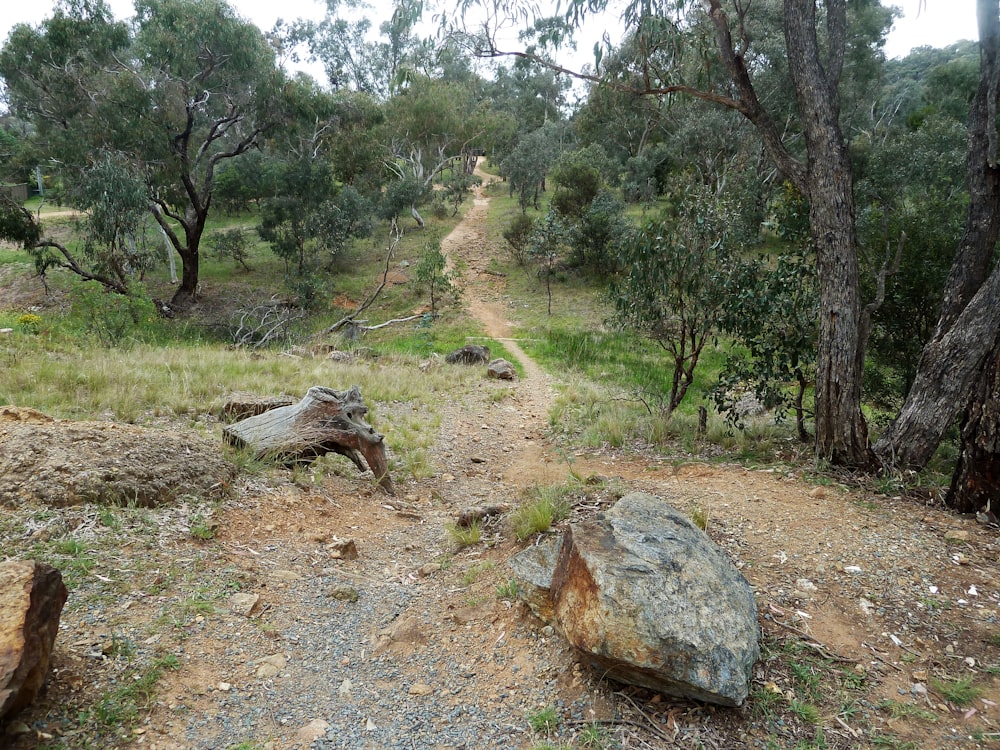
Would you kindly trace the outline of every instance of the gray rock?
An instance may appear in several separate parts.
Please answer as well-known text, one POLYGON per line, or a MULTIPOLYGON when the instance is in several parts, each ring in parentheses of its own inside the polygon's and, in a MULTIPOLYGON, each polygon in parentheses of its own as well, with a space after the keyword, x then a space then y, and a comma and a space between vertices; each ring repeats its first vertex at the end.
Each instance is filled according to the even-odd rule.
POLYGON ((660 498, 636 492, 621 499, 613 508, 593 520, 571 525, 565 534, 550 589, 557 624, 571 644, 604 675, 618 681, 642 686, 670 695, 731 706, 741 705, 747 697, 753 664, 759 657, 757 610, 751 587, 721 549, 683 515, 660 498))
POLYGON ((518 583, 518 595, 538 618, 548 623, 555 623, 555 617, 550 591, 554 572, 562 544, 562 536, 548 536, 523 551, 509 560, 508 564, 518 583))
POLYGON ((462 364, 471 365, 487 363, 490 359, 490 350, 488 347, 479 345, 467 345, 450 353, 445 357, 445 361, 450 364, 462 364))
POLYGON ((487 376, 493 378, 503 380, 515 380, 517 376, 514 366, 507 360, 501 358, 490 361, 487 367, 487 376))

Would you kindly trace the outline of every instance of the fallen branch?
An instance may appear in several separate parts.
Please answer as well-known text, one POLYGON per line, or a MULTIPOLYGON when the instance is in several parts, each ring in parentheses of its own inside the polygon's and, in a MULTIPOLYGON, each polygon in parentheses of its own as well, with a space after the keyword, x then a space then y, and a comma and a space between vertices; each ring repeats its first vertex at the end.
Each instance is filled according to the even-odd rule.
POLYGON ((489 517, 500 515, 508 510, 508 507, 504 505, 491 505, 489 506, 476 506, 465 509, 458 513, 456 517, 456 524, 461 527, 468 527, 489 517))
POLYGON ((352 312, 345 316, 335 323, 322 331, 319 335, 326 335, 337 332, 346 326, 358 324, 357 317, 374 303, 387 284, 391 260, 395 250, 401 240, 403 235, 394 219, 391 224, 390 233, 391 238, 387 251, 381 281, 374 291, 352 312))

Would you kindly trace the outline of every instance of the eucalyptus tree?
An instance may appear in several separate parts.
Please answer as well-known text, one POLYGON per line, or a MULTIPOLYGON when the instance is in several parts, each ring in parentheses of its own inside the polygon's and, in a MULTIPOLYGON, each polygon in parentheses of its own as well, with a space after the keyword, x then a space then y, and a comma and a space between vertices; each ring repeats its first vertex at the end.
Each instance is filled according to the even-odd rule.
MULTIPOLYGON (((637 82, 604 78, 601 60, 588 80, 646 96, 665 97, 683 94, 734 110, 752 124, 772 163, 808 202, 810 231, 819 280, 817 373, 815 387, 817 456, 837 463, 868 466, 873 459, 861 405, 863 365, 873 306, 863 299, 849 141, 846 133, 863 97, 854 81, 868 80, 878 66, 882 40, 893 13, 872 0, 862 2, 799 0, 776 2, 635 2, 627 3, 622 18, 635 41, 637 82), (696 70, 685 62, 693 50, 703 64, 696 70), (763 28, 780 29, 783 35, 759 33, 763 28)), ((604 9, 608 3, 575 0, 569 4, 569 18, 577 24, 593 9, 604 9)), ((504 54, 489 34, 466 37, 481 55, 504 54)), ((509 7, 508 3, 495 3, 494 8, 509 7)))
MULTIPOLYGON (((945 432, 964 409, 967 417, 986 414, 988 418, 966 423, 963 440, 972 460, 977 449, 980 466, 997 459, 996 443, 989 433, 1000 407, 996 390, 981 385, 993 377, 1000 352, 1000 267, 995 264, 996 247, 1000 232, 1000 145, 997 133, 997 113, 1000 106, 1000 5, 993 0, 977 0, 980 41, 980 69, 978 86, 969 111, 966 174, 969 196, 965 225, 947 278, 935 328, 920 357, 913 384, 899 414, 875 446, 881 458, 896 465, 922 468, 933 454, 945 432)), ((977 498, 996 491, 997 480, 995 474, 985 474, 974 482, 977 498)), ((958 506, 966 500, 952 498, 958 506)))
POLYGON ((537 210, 539 206, 539 195, 549 170, 564 149, 568 136, 568 127, 562 122, 549 122, 520 138, 514 150, 499 164, 501 175, 508 180, 510 196, 517 192, 522 213, 526 213, 529 205, 537 210))
POLYGON ((11 109, 34 124, 39 150, 63 165, 66 180, 71 180, 89 165, 90 155, 107 148, 125 156, 146 182, 149 210, 183 263, 183 275, 173 300, 180 305, 194 299, 198 290, 200 245, 213 200, 215 174, 222 164, 253 149, 277 118, 284 77, 263 34, 222 0, 137 0, 132 24, 115 21, 104 0, 60 0, 53 15, 36 27, 18 25, 0 52, 0 74, 6 83, 11 109))
POLYGON ((291 43, 303 42, 308 46, 311 57, 323 64, 329 85, 335 90, 361 92, 383 101, 389 98, 401 80, 414 55, 419 55, 427 46, 414 34, 414 29, 421 16, 422 4, 411 0, 393 0, 391 17, 379 25, 376 36, 371 17, 365 15, 357 18, 355 13, 343 15, 344 10, 363 11, 363 3, 338 0, 326 0, 327 12, 326 18, 320 22, 302 21, 295 23, 290 30, 291 43))
POLYGON ((415 75, 384 107, 383 141, 386 151, 384 164, 390 179, 386 203, 388 213, 395 216, 407 208, 420 227, 425 224, 417 206, 429 192, 433 184, 447 169, 470 170, 474 149, 485 142, 497 117, 477 82, 456 82, 415 75))

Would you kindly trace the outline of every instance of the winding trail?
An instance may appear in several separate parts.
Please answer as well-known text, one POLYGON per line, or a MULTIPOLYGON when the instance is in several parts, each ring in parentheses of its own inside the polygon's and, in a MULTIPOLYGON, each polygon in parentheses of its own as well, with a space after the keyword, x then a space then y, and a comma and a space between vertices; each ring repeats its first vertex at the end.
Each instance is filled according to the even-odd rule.
MULTIPOLYGON (((463 291, 463 301, 470 315, 482 325, 486 336, 502 343, 522 368, 523 377, 514 384, 516 408, 505 421, 503 412, 492 414, 500 422, 494 426, 506 434, 511 429, 524 429, 532 433, 542 432, 548 428, 548 415, 554 403, 555 391, 553 380, 521 347, 518 339, 512 336, 514 326, 507 318, 507 306, 504 301, 505 280, 503 276, 490 272, 491 261, 501 249, 498 241, 489 237, 487 220, 490 200, 483 188, 496 178, 481 170, 478 161, 474 172, 482 181, 482 185, 475 187, 473 204, 453 231, 442 240, 441 247, 446 259, 446 269, 453 273, 458 271, 457 286, 463 291)), ((536 467, 541 463, 548 475, 547 466, 551 461, 545 450, 532 442, 514 453, 504 473, 506 479, 524 485, 526 477, 538 476, 538 468, 526 472, 527 467, 536 467)))

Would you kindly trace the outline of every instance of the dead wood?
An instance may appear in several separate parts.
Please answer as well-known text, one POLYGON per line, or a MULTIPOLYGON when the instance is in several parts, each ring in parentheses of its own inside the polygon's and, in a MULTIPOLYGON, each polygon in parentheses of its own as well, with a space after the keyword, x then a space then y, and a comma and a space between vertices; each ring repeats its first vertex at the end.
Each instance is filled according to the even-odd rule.
POLYGON ((247 447, 254 451, 256 457, 274 459, 288 464, 305 463, 332 452, 346 456, 363 472, 370 469, 385 492, 392 495, 394 491, 388 469, 383 436, 363 420, 368 411, 357 385, 344 392, 321 386, 311 387, 299 403, 270 410, 258 415, 249 417, 224 428, 223 433, 227 442, 238 447, 247 447))
POLYGON ((485 519, 505 513, 509 508, 504 505, 489 505, 487 506, 475 506, 462 510, 456 517, 456 524, 461 527, 468 527, 485 519))

